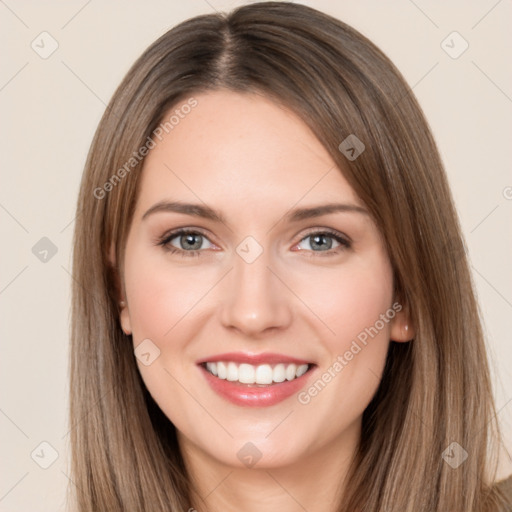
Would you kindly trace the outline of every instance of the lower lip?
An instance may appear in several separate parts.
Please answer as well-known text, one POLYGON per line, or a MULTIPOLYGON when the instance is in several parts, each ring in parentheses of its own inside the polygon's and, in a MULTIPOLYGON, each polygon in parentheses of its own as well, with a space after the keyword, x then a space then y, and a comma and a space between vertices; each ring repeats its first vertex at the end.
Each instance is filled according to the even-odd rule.
POLYGON ((225 379, 220 379, 209 372, 203 366, 198 365, 212 389, 219 395, 235 405, 253 407, 265 407, 274 405, 282 401, 299 392, 305 385, 306 381, 314 370, 315 366, 311 367, 305 374, 291 381, 286 381, 262 387, 255 384, 243 384, 236 382, 229 381, 225 379))

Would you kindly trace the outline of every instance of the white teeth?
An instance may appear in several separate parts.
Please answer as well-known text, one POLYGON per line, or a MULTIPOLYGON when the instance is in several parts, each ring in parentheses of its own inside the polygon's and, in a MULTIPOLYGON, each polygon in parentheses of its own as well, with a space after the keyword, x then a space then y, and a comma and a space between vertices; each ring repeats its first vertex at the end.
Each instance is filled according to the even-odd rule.
MULTIPOLYGON (((250 384, 255 383, 255 367, 251 365, 247 364, 240 364, 238 371, 238 378, 239 382, 244 383, 250 384)), ((234 364, 233 362, 229 364, 234 364)))
POLYGON ((282 363, 275 365, 273 369, 270 364, 264 364, 256 366, 248 364, 238 364, 234 362, 206 362, 206 368, 210 373, 219 378, 233 382, 237 381, 246 384, 257 384, 266 385, 274 383, 280 383, 286 380, 290 381, 303 375, 309 368, 308 364, 299 365, 291 364, 286 365, 282 363))
POLYGON ((216 376, 217 376, 217 367, 216 363, 214 363, 209 362, 205 364, 207 365, 206 366, 209 372, 216 376))
POLYGON ((296 376, 296 372, 297 368, 296 365, 291 364, 286 367, 285 374, 286 378, 288 381, 293 380, 296 376))
POLYGON ((230 361, 227 365, 227 374, 226 379, 229 381, 234 381, 238 380, 238 369, 236 364, 230 361))
POLYGON ((307 369, 308 371, 308 366, 307 364, 303 364, 297 368, 296 377, 299 377, 306 373, 307 369))
POLYGON ((273 380, 273 371, 271 366, 267 364, 263 365, 259 365, 256 369, 255 376, 255 381, 259 384, 271 384, 273 380))
POLYGON ((273 372, 273 381, 277 383, 283 382, 286 378, 285 372, 285 368, 284 364, 277 364, 274 369, 273 372))
MULTIPOLYGON (((225 363, 221 362, 219 362, 216 364, 217 367, 218 377, 221 379, 226 379, 227 375, 227 369, 225 363)), ((210 363, 213 365, 215 365, 215 364, 216 363, 210 363)))

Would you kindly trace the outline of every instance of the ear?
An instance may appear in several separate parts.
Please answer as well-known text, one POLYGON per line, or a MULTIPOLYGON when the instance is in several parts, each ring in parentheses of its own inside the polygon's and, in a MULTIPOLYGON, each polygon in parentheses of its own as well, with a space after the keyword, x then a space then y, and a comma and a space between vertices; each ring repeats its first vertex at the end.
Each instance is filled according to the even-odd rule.
POLYGON ((408 312, 406 308, 404 308, 396 313, 394 317, 389 324, 391 324, 390 337, 391 341, 400 342, 408 342, 412 340, 415 336, 415 329, 412 323, 408 312))
POLYGON ((126 301, 122 301, 119 303, 120 311, 120 321, 123 332, 127 335, 131 335, 132 331, 131 326, 131 322, 128 305, 127 305, 126 301))
POLYGON ((113 242, 110 247, 109 258, 112 282, 114 287, 114 300, 118 303, 119 318, 122 330, 127 335, 131 335, 132 332, 130 316, 123 285, 117 269, 115 250, 113 242))

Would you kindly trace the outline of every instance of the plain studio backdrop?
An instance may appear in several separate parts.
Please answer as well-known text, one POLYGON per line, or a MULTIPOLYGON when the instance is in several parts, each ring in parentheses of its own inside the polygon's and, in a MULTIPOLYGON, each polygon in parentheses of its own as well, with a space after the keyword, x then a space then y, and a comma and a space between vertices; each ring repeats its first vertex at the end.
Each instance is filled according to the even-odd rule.
MULTIPOLYGON (((145 48, 174 25, 192 16, 230 9, 245 2, 216 0, 164 1, 98 1, 40 2, 1 0, 0 15, 3 56, 0 78, 2 185, 0 192, 0 219, 3 244, 0 280, 1 327, 0 416, 1 447, 0 512, 64 511, 65 490, 68 483, 69 429, 67 418, 69 321, 72 237, 76 197, 88 148, 107 102, 131 65, 145 48)), ((419 0, 398 0, 391 3, 374 0, 321 0, 302 2, 345 21, 371 39, 391 58, 411 85, 429 121, 442 156, 460 216, 485 324, 491 362, 497 407, 508 450, 502 453, 500 476, 512 473, 512 345, 511 341, 512 321, 512 176, 510 172, 512 131, 512 73, 511 2, 507 0, 454 1, 447 3, 419 0)))

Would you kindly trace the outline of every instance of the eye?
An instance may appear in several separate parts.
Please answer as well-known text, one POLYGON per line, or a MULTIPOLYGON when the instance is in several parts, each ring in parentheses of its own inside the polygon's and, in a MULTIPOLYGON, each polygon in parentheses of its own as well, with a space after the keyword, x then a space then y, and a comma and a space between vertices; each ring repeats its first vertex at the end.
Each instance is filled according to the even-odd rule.
POLYGON ((214 247, 205 235, 197 231, 185 229, 181 229, 170 233, 165 234, 159 241, 157 244, 162 246, 171 253, 178 253, 183 256, 198 256, 200 250, 212 248, 214 247))
MULTIPOLYGON (((156 242, 167 251, 173 254, 177 254, 184 257, 199 256, 201 251, 207 249, 214 249, 216 246, 210 242, 206 235, 196 230, 188 229, 179 229, 164 235, 156 242)), ((349 240, 339 232, 325 229, 315 231, 310 233, 301 240, 295 247, 300 251, 305 251, 318 253, 322 256, 328 256, 337 254, 351 247, 349 240)))
POLYGON ((316 252, 327 253, 322 255, 326 255, 337 254, 351 247, 350 242, 340 233, 327 230, 320 231, 315 231, 310 233, 299 242, 296 246, 300 250, 306 250, 316 252))

